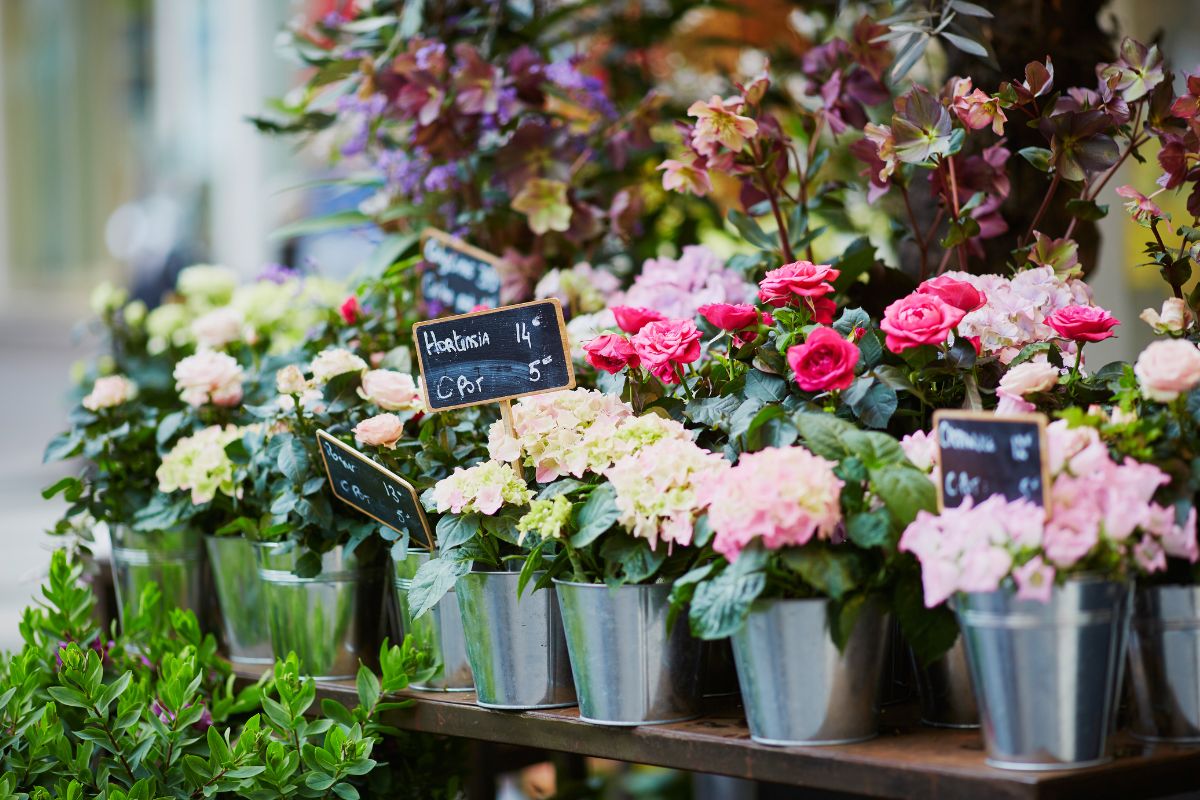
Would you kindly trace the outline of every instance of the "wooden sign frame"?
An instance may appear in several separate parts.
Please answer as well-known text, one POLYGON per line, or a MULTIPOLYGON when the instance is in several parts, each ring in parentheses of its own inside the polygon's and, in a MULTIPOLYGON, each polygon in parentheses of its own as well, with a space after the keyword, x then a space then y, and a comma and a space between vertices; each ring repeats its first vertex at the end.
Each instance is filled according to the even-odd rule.
MULTIPOLYGON (((368 465, 384 475, 388 479, 402 485, 412 499, 420 521, 425 540, 424 544, 432 552, 436 546, 436 541, 415 488, 408 481, 379 464, 365 454, 350 446, 323 430, 318 430, 316 435, 319 442, 328 441, 354 458, 356 462, 368 465)), ((412 536, 411 532, 381 519, 366 509, 341 495, 337 490, 324 447, 318 447, 331 491, 337 499, 385 526, 400 533, 412 536)))
POLYGON ((414 344, 418 359, 419 372, 421 376, 422 393, 426 408, 431 412, 439 412, 492 403, 505 403, 518 398, 574 389, 577 385, 562 306, 559 298, 546 298, 474 312, 415 323, 412 328, 414 344), (430 401, 430 390, 429 383, 425 378, 426 372, 423 353, 418 334, 420 329, 432 325, 440 325, 454 320, 496 314, 534 305, 541 305, 547 303, 553 304, 558 327, 559 335, 565 359, 568 381, 566 385, 553 386, 525 392, 435 408, 430 401))
MULTIPOLYGON (((502 265, 504 260, 495 255, 437 228, 425 227, 419 237, 418 253, 422 261, 429 262, 425 260, 424 252, 426 242, 430 239, 434 239, 451 249, 462 253, 470 257, 489 264, 496 272, 498 278, 503 285, 502 265)), ((417 281, 417 298, 422 308, 426 307, 427 300, 424 295, 424 278, 422 274, 421 279, 417 281)), ((497 291, 498 299, 501 293, 497 291)))
MULTIPOLYGON (((1032 423, 1037 426, 1042 486, 1042 506, 1048 519, 1050 514, 1052 497, 1051 486, 1051 478, 1048 461, 1048 440, 1046 430, 1049 419, 1042 413, 1018 413, 998 415, 991 411, 980 411, 964 409, 941 409, 934 412, 931 432, 937 449, 937 463, 939 467, 939 479, 936 483, 937 499, 937 506, 939 513, 945 509, 944 497, 945 474, 939 432, 939 425, 942 420, 950 420, 985 421, 991 423, 1017 422, 1032 423)), ((982 502, 983 498, 977 498, 975 502, 982 502)))

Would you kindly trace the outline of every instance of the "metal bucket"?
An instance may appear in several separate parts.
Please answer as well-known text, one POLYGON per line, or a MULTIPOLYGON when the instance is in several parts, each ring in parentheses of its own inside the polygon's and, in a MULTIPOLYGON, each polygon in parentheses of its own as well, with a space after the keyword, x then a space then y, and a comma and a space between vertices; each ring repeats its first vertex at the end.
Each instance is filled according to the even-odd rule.
POLYGON ((197 531, 187 529, 147 532, 136 531, 124 526, 111 526, 113 578, 122 629, 126 624, 126 618, 136 615, 141 595, 146 586, 154 582, 162 594, 160 613, 165 616, 172 608, 183 608, 193 611, 202 625, 206 622, 205 605, 205 584, 206 576, 202 535, 197 531))
POLYGON ((241 536, 206 536, 205 542, 221 612, 223 632, 230 659, 247 664, 272 664, 274 660, 262 585, 258 572, 253 543, 241 536))
POLYGON ((472 572, 459 578, 455 588, 467 641, 467 650, 476 686, 478 704, 484 707, 513 710, 575 706, 576 698, 562 623, 554 592, 547 590, 533 591, 531 581, 523 596, 517 597, 518 572, 472 572))
POLYGON ((878 733, 879 693, 887 654, 888 616, 877 603, 868 603, 860 613, 843 651, 839 651, 829 635, 828 599, 803 599, 799 600, 761 600, 755 603, 744 625, 732 637, 742 697, 753 741, 770 745, 824 745, 849 743, 871 739, 878 733))
POLYGON ((323 681, 356 677, 360 659, 370 666, 376 661, 382 637, 382 608, 383 570, 377 561, 375 566, 357 550, 348 557, 341 546, 321 555, 322 572, 313 578, 301 578, 293 573, 302 551, 295 542, 254 544, 263 588, 270 632, 275 658, 285 658, 290 651, 296 653, 306 674, 323 681))
POLYGON ((616 587, 554 580, 582 719, 597 724, 624 726, 671 723, 700 716, 702 643, 690 635, 686 619, 680 618, 668 633, 669 584, 631 585, 616 587))
POLYGON ((930 726, 952 728, 980 728, 978 707, 973 688, 963 640, 961 635, 952 647, 941 657, 923 668, 913 655, 912 660, 920 697, 922 722, 930 726))
POLYGON ((428 550, 409 549, 404 559, 393 559, 395 597, 402 636, 412 636, 416 645, 429 654, 438 667, 437 671, 427 682, 410 684, 413 689, 428 691, 464 692, 475 690, 467 654, 467 647, 457 598, 454 593, 447 593, 428 613, 413 621, 407 594, 413 578, 419 568, 431 558, 428 550))
POLYGON ((957 595, 955 605, 980 709, 989 765, 1018 770, 1050 770, 1087 767, 1109 761, 1109 734, 1114 726, 1131 605, 1129 584, 1083 577, 1055 587, 1049 603, 1017 599, 1012 589, 957 595))
POLYGON ((1200 586, 1155 586, 1138 588, 1135 594, 1129 649, 1130 684, 1133 698, 1132 734, 1144 740, 1180 743, 1200 743, 1200 586))

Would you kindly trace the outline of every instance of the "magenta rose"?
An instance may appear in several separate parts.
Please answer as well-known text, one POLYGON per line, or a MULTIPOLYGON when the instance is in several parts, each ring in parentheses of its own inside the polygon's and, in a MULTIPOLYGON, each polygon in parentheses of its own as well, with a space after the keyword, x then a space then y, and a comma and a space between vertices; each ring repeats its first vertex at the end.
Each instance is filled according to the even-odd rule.
POLYGON ((845 390, 854 381, 854 371, 860 356, 859 348, 831 328, 819 327, 811 332, 804 344, 790 347, 787 352, 787 359, 794 373, 798 386, 805 391, 845 390))
POLYGON ((703 318, 719 329, 727 331, 739 331, 757 324, 759 319, 759 312, 754 306, 747 304, 736 304, 714 303, 700 306, 698 311, 703 318))
POLYGON ((583 345, 586 360, 595 368, 614 374, 627 367, 635 368, 639 366, 640 360, 631 343, 626 337, 615 334, 604 334, 583 345))
POLYGON ((966 312, 947 303, 935 294, 914 293, 895 301, 887 307, 880 327, 886 332, 886 347, 895 354, 920 345, 939 345, 945 342, 951 330, 962 320, 966 312))
POLYGON ((630 340, 643 366, 664 383, 671 384, 679 383, 676 367, 696 361, 700 355, 700 343, 701 335, 693 321, 684 319, 669 319, 649 322, 630 340))
POLYGON ((664 316, 656 310, 648 308, 621 306, 615 306, 611 308, 620 329, 629 334, 636 334, 643 327, 650 322, 664 320, 664 316))
POLYGON ((968 313, 982 307, 986 301, 986 296, 969 283, 944 275, 923 282, 917 289, 917 293, 936 295, 949 305, 968 313))
POLYGON ((828 265, 819 265, 806 261, 798 261, 767 272, 763 280, 759 282, 759 299, 777 308, 789 305, 794 306, 800 304, 800 298, 819 298, 834 291, 832 281, 838 278, 840 271, 828 265))
POLYGON ((1058 309, 1046 318, 1046 323, 1062 337, 1075 342, 1096 342, 1115 336, 1111 329, 1121 323, 1106 310, 1093 306, 1082 306, 1076 305, 1058 309))
POLYGON ((818 324, 829 325, 833 323, 836 315, 837 307, 835 302, 831 298, 825 297, 812 300, 812 321, 818 324))

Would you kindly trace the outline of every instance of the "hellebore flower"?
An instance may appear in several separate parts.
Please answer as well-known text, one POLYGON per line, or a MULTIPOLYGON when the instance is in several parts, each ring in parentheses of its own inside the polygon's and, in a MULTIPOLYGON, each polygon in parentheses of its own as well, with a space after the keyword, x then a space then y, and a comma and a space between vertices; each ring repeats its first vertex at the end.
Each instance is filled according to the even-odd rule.
POLYGON ((687 115, 697 118, 692 144, 702 155, 714 155, 719 144, 734 152, 740 152, 745 146, 747 141, 758 133, 758 125, 753 119, 737 114, 743 108, 743 99, 739 97, 723 99, 715 94, 708 102, 696 101, 688 108, 687 115))
POLYGON ((896 101, 896 113, 892 117, 891 131, 894 137, 896 157, 901 161, 914 164, 928 162, 935 156, 945 156, 950 152, 951 146, 952 123, 949 113, 939 100, 923 87, 916 86, 896 101))
POLYGON ((526 215, 530 229, 535 233, 541 235, 553 230, 563 232, 570 228, 572 209, 567 197, 568 186, 561 181, 538 178, 528 181, 512 201, 512 208, 526 215))

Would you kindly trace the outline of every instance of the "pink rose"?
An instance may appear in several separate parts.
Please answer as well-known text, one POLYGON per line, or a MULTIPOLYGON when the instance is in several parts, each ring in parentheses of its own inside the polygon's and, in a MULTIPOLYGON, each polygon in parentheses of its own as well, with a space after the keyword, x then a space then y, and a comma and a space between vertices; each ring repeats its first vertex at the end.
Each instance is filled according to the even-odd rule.
POLYGON ((357 321, 361 314, 361 307, 356 296, 351 295, 343 302, 339 308, 339 313, 346 324, 353 324, 357 321))
POLYGON ((630 341, 643 366, 664 383, 671 384, 679 383, 676 367, 698 360, 700 355, 700 333, 692 320, 682 319, 649 321, 630 341))
POLYGON ((356 441, 362 444, 393 449, 403 434, 403 423, 399 417, 392 413, 384 413, 369 418, 359 423, 353 430, 356 441))
POLYGON ((358 390, 359 396, 386 411, 410 411, 421 410, 423 406, 419 389, 411 375, 397 371, 374 369, 366 372, 363 376, 361 385, 358 390))
POLYGON ((807 261, 798 261, 767 272, 763 280, 759 282, 759 299, 777 308, 789 305, 794 306, 800 304, 800 298, 819 298, 834 291, 832 282, 840 276, 840 271, 828 265, 817 265, 807 261))
POLYGON ((614 374, 627 367, 636 368, 640 365, 640 359, 631 342, 626 337, 615 334, 604 334, 586 343, 583 347, 586 359, 593 367, 614 374))
POLYGON ((1139 356, 1133 368, 1143 395, 1149 399, 1160 402, 1169 402, 1200 384, 1200 348, 1185 339, 1166 339, 1152 342, 1139 356))
POLYGON ((665 319, 663 315, 654 309, 628 306, 613 306, 611 310, 621 330, 629 334, 636 334, 648 323, 665 319))
POLYGON ((92 390, 82 401, 82 406, 91 411, 96 411, 103 408, 111 408, 122 404, 133 398, 136 394, 136 384, 124 376, 115 375, 98 378, 95 382, 92 390))
POLYGON ((1073 305, 1057 309, 1046 318, 1046 323, 1062 337, 1075 342, 1096 342, 1115 336, 1110 330, 1120 323, 1107 310, 1094 306, 1073 305))
POLYGON ((222 348, 241 339, 245 327, 242 313, 231 307, 222 307, 213 310, 195 319, 191 325, 191 331, 199 348, 217 349, 222 348))
POLYGON ((832 328, 820 327, 812 331, 804 344, 791 347, 787 352, 787 359, 795 375, 797 383, 803 391, 845 390, 854 381, 854 370, 860 355, 858 347, 844 338, 832 328))
POLYGON ((836 303, 831 298, 825 297, 809 300, 812 304, 812 321, 818 324, 827 325, 831 325, 834 321, 837 309, 836 303))
POLYGON ((917 289, 917 293, 936 295, 949 305, 968 313, 982 307, 986 301, 986 296, 969 283, 954 278, 946 275, 942 275, 924 282, 917 289))
POLYGON ((884 318, 880 326, 886 333, 886 347, 895 354, 921 345, 939 345, 945 342, 950 332, 965 316, 966 312, 947 303, 935 294, 913 293, 892 303, 885 310, 884 318))
POLYGON ((242 369, 233 357, 224 353, 205 350, 183 359, 176 364, 173 375, 182 400, 193 407, 198 407, 208 403, 225 407, 235 406, 241 402, 243 395, 242 383, 243 377, 242 369))
POLYGON ((1029 394, 1049 391, 1057 384, 1061 375, 1059 368, 1045 362, 1026 362, 1010 369, 1001 379, 998 386, 999 393, 1023 398, 1029 394))
POLYGON ((703 305, 698 308, 699 314, 711 324, 722 330, 729 331, 738 331, 756 325, 759 319, 759 312, 754 306, 747 304, 712 303, 703 305))

